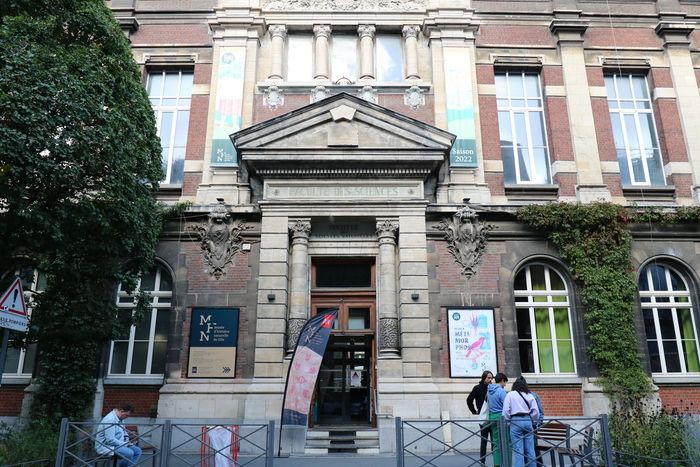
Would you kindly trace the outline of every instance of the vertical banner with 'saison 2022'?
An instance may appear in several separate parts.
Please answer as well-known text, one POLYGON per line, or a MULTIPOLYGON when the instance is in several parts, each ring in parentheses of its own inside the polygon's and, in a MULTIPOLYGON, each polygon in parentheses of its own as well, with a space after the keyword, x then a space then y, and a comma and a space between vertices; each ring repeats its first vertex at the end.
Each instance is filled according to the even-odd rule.
POLYGON ((447 100, 447 130, 457 136, 450 153, 450 166, 473 168, 478 166, 476 146, 475 110, 473 100, 473 90, 469 51, 464 48, 444 47, 443 56, 445 72, 445 81, 447 100))
POLYGON ((297 425, 306 426, 311 400, 323 357, 334 322, 338 313, 336 309, 315 316, 308 321, 301 330, 288 372, 282 411, 281 425, 297 425))
POLYGON ((241 129, 242 107, 244 79, 246 51, 245 47, 222 47, 219 54, 218 70, 216 76, 216 94, 212 142, 211 165, 217 167, 236 166, 238 162, 236 152, 230 139, 229 135, 241 129))

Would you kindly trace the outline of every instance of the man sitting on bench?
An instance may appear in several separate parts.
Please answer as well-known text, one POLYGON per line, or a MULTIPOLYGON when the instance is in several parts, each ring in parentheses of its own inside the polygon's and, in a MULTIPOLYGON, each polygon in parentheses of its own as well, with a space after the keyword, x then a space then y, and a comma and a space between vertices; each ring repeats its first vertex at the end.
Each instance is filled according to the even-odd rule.
POLYGON ((127 467, 136 465, 141 455, 141 449, 135 444, 131 444, 128 433, 123 424, 124 420, 133 414, 133 406, 127 403, 123 403, 106 415, 101 421, 97 428, 97 432, 95 438, 95 449, 98 454, 111 456, 115 455, 119 457, 118 467, 127 467))

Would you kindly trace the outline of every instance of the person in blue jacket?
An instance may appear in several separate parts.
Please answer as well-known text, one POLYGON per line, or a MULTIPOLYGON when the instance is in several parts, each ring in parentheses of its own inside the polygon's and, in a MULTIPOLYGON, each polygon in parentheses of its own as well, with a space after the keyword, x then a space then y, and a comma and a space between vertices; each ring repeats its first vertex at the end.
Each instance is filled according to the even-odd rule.
POLYGON ((105 416, 97 426, 97 431, 95 437, 95 449, 98 454, 103 455, 117 455, 120 459, 117 467, 124 467, 136 465, 141 455, 141 449, 136 444, 131 444, 128 433, 122 422, 133 413, 133 406, 127 403, 123 403, 118 407, 114 409, 105 416))
MULTIPOLYGON (((504 388, 508 380, 507 376, 503 373, 497 373, 494 378, 494 382, 488 385, 487 396, 489 407, 489 415, 488 419, 492 424, 491 429, 493 460, 494 467, 500 467, 502 457, 506 448, 501 446, 502 442, 499 431, 499 423, 502 416, 503 403, 507 394, 504 388)), ((506 444, 508 440, 503 440, 506 444)))

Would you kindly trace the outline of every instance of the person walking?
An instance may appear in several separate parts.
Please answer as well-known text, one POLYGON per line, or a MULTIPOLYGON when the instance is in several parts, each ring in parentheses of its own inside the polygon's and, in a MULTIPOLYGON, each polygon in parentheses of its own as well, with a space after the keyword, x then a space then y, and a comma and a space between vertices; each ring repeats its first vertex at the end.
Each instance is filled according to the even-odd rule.
MULTIPOLYGON (((494 378, 492 372, 487 370, 483 372, 480 380, 478 384, 474 386, 467 398, 467 406, 472 414, 477 415, 481 413, 482 407, 487 397, 488 386, 494 378)), ((480 436, 481 440, 480 445, 480 463, 485 464, 486 452, 491 431, 490 425, 488 423, 480 424, 480 436)))
POLYGON ((115 455, 119 457, 118 467, 124 467, 136 465, 141 455, 141 448, 135 444, 131 444, 128 433, 123 424, 123 420, 132 415, 133 411, 133 406, 127 403, 123 403, 108 413, 101 421, 97 427, 97 432, 95 436, 95 449, 98 454, 103 455, 115 455))
POLYGON ((534 428, 539 420, 539 412, 536 401, 532 395, 524 378, 519 376, 513 384, 511 391, 507 395, 503 403, 503 416, 510 424, 510 433, 513 451, 515 455, 514 467, 535 467, 534 428))
POLYGON ((494 378, 494 382, 488 385, 487 396, 489 411, 488 419, 491 424, 491 432, 493 461, 494 467, 500 467, 502 456, 506 451, 506 447, 501 444, 507 444, 507 440, 501 440, 499 430, 499 422, 502 416, 503 404, 507 394, 504 388, 508 380, 507 376, 502 373, 497 373, 494 378))

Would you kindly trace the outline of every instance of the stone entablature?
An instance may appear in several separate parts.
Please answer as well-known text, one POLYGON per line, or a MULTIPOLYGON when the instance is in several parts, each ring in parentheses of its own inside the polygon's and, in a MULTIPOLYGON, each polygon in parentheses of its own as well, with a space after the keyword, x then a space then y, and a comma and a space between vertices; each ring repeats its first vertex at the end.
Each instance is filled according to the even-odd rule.
POLYGON ((422 199, 424 195, 422 182, 387 182, 347 181, 326 183, 322 182, 306 183, 279 181, 267 181, 265 185, 263 198, 267 200, 307 200, 312 201, 335 200, 395 200, 422 199))

